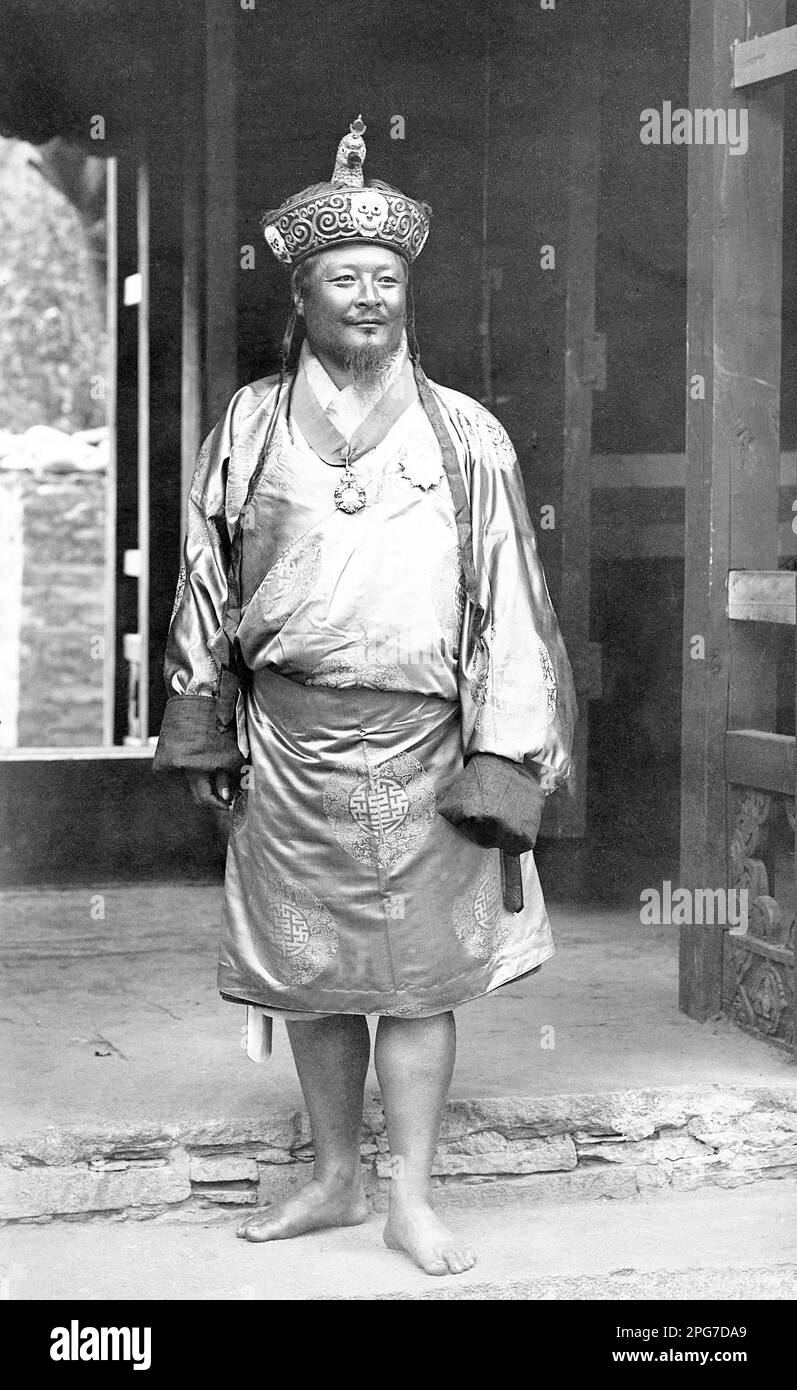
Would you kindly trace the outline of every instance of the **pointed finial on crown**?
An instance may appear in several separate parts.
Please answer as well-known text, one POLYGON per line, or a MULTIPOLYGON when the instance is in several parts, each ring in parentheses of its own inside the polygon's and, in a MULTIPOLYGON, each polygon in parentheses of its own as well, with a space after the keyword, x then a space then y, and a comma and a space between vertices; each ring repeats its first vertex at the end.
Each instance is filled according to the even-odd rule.
POLYGON ((363 138, 366 128, 359 114, 357 119, 351 123, 349 129, 350 133, 344 136, 339 145, 331 181, 334 186, 344 188, 362 188, 364 183, 363 164, 366 154, 366 147, 363 138))

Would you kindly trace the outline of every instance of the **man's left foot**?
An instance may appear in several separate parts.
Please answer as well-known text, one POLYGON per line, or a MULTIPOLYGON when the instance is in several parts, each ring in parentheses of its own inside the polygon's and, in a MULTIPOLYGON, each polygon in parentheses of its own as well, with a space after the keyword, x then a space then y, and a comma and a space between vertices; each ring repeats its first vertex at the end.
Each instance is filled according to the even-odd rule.
POLYGON ((391 1249, 404 1250, 427 1274, 440 1275, 463 1273, 476 1263, 477 1256, 470 1247, 445 1226, 428 1203, 419 1200, 415 1202, 391 1202, 390 1212, 383 1236, 386 1245, 391 1249))

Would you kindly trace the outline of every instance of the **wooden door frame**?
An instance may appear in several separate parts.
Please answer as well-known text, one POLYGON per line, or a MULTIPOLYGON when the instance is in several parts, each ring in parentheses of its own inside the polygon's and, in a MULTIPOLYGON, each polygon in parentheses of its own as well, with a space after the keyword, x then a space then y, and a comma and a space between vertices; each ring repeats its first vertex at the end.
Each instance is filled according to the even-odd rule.
MULTIPOLYGON (((777 567, 779 459, 783 82, 750 93, 733 89, 733 45, 783 27, 787 0, 691 0, 689 109, 747 110, 749 153, 733 155, 728 145, 690 145, 688 158, 687 439, 680 886, 693 891, 729 885, 728 825, 732 810, 726 778, 726 729, 771 728, 775 710, 775 656, 759 624, 733 624, 727 616, 727 586, 729 570, 773 570, 777 567)), ((706 1019, 721 1011, 724 928, 695 924, 680 928, 679 1007, 693 1018, 706 1019)))

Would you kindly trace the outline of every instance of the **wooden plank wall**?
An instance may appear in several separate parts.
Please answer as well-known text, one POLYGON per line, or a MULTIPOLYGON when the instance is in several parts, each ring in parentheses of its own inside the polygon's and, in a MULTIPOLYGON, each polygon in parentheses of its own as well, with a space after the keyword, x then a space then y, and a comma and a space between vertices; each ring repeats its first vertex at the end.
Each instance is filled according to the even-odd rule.
MULTIPOLYGON (((726 727, 770 728, 775 712, 775 653, 752 624, 739 624, 732 640, 725 611, 727 574, 730 568, 776 568, 778 514, 783 82, 752 95, 733 93, 732 44, 783 26, 786 0, 692 0, 690 23, 690 108, 750 109, 748 154, 733 155, 728 145, 690 146, 688 187, 687 445, 680 884, 693 889, 727 884, 724 744, 726 727), (705 381, 705 398, 688 386, 698 375, 705 381)), ((680 1007, 700 1020, 719 1011, 721 999, 722 930, 708 927, 682 928, 680 956, 680 1007)))

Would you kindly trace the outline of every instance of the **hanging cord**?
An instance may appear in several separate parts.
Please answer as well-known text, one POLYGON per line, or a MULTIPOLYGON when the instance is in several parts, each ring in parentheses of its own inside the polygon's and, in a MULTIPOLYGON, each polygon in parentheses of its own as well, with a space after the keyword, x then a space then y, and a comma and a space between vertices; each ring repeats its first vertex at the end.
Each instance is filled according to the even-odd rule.
POLYGON ((407 288, 408 310, 406 318, 406 323, 409 355, 413 366, 420 365, 420 350, 416 333, 416 319, 414 293, 410 267, 408 263, 407 270, 407 288))
POLYGON ((274 406, 268 424, 256 467, 251 478, 244 507, 249 503, 259 481, 275 429, 298 316, 297 307, 301 298, 305 269, 303 264, 296 273, 292 288, 292 302, 281 343, 279 356, 280 366, 274 406))
POLYGON ((417 357, 413 360, 413 371, 422 406, 432 427, 440 449, 445 473, 447 477, 454 507, 458 542, 466 595, 475 607, 479 608, 473 549, 472 522, 469 497, 454 444, 443 418, 441 410, 423 370, 420 361, 417 357))
POLYGON ((409 355, 422 406, 437 439, 454 506, 459 548, 467 596, 474 604, 478 605, 473 552, 472 525, 469 499, 455 447, 439 406, 421 364, 419 343, 417 338, 415 304, 411 273, 408 265, 407 293, 408 309, 406 323, 409 355))

